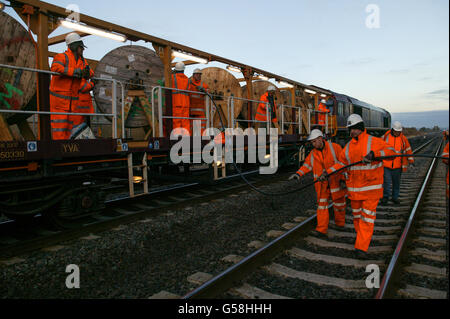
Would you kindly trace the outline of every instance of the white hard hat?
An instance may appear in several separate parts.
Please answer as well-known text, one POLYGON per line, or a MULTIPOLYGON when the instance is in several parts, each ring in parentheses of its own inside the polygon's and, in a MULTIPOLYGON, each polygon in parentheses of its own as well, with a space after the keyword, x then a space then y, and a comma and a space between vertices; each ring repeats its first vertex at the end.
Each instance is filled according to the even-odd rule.
POLYGON ((194 70, 193 74, 197 74, 196 73, 198 74, 202 74, 202 70, 201 70, 197 68, 197 69, 194 70))
POLYGON ((322 103, 326 104, 326 100, 324 99, 322 99, 321 102, 322 103))
POLYGON ((395 121, 393 124, 392 129, 393 127, 393 130, 400 132, 402 131, 402 126, 400 122, 399 121, 395 121))
POLYGON ((67 46, 68 46, 73 43, 78 41, 82 41, 80 35, 77 33, 73 32, 69 34, 68 34, 65 39, 67 46))
POLYGON ((313 129, 310 134, 308 138, 307 137, 307 141, 310 141, 316 139, 318 137, 323 137, 323 132, 318 129, 313 129))
POLYGON ((363 122, 363 120, 361 116, 357 114, 352 114, 348 117, 347 122, 347 128, 355 125, 359 123, 363 122))
POLYGON ((178 71, 183 71, 185 70, 185 66, 183 62, 177 62, 175 66, 175 70, 178 71))
POLYGON ((267 89, 267 91, 276 91, 276 88, 272 85, 270 85, 267 89))

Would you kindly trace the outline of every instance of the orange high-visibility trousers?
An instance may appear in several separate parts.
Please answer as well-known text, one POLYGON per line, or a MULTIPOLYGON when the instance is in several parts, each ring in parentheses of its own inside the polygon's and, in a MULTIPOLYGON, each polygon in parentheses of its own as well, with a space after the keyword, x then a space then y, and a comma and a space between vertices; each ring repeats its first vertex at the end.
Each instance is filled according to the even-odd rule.
POLYGON ((334 211, 335 223, 338 226, 345 226, 345 212, 346 204, 345 197, 340 198, 332 200, 331 196, 326 197, 326 194, 322 194, 317 200, 318 204, 317 211, 317 225, 316 230, 322 233, 326 234, 328 229, 329 221, 329 208, 332 203, 334 207, 334 211))
POLYGON ((369 199, 365 200, 351 200, 351 206, 353 215, 353 219, 355 230, 357 234, 355 244, 355 248, 366 252, 369 247, 373 233, 374 228, 374 224, 376 217, 376 210, 379 200, 380 199, 369 199))
MULTIPOLYGON (((190 120, 188 119, 184 119, 174 118, 173 121, 173 129, 182 128, 186 129, 189 133, 191 136, 191 131, 190 120)), ((173 106, 173 116, 176 117, 182 117, 189 118, 189 106, 173 106)))

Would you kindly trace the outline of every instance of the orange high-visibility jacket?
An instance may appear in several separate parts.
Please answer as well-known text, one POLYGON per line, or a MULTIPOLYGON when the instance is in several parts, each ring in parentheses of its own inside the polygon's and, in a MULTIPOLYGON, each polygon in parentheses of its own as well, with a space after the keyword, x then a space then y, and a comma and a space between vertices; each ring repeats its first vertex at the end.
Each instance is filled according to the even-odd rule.
MULTIPOLYGON (((412 150, 409 142, 402 132, 398 137, 394 137, 390 130, 384 134, 383 139, 389 145, 393 147, 397 155, 408 155, 412 154, 412 150)), ((383 162, 384 167, 392 169, 396 169, 401 168, 404 173, 407 169, 408 163, 414 163, 414 157, 396 157, 396 158, 385 160, 383 162)))
MULTIPOLYGON (((189 107, 190 103, 189 98, 189 94, 188 92, 176 91, 172 91, 172 106, 176 106, 189 107)), ((173 74, 172 75, 172 88, 174 88, 184 90, 189 90, 189 80, 185 74, 183 73, 175 73, 173 74)))
MULTIPOLYGON (((337 156, 341 153, 342 149, 340 145, 324 140, 324 147, 322 150, 314 149, 310 152, 302 166, 296 173, 301 177, 312 170, 315 181, 323 172, 339 162, 337 156)), ((341 189, 340 184, 340 180, 345 180, 343 173, 342 172, 331 175, 328 181, 314 183, 317 195, 318 197, 328 186, 329 188, 333 199, 344 197, 346 193, 345 189, 341 189)))
MULTIPOLYGON (((61 75, 52 75, 49 92, 50 94, 50 112, 64 112, 69 113, 74 106, 74 102, 78 100, 78 91, 80 87, 81 78, 74 77, 74 72, 81 76, 81 72, 84 67, 84 64, 82 59, 75 60, 75 56, 69 48, 68 50, 63 53, 55 55, 51 67, 51 71, 61 73, 61 75)), ((52 139, 69 139, 73 123, 72 122, 68 115, 57 115, 53 114, 51 117, 52 139)))
MULTIPOLYGON (((260 121, 267 121, 266 104, 264 103, 259 103, 255 117, 255 120, 260 121)), ((272 111, 269 103, 269 115, 273 116, 272 117, 272 122, 277 122, 277 116, 276 118, 277 110, 277 106, 274 99, 274 108, 272 111), (272 113, 275 115, 271 115, 272 113)), ((269 101, 268 98, 268 92, 266 92, 260 97, 260 101, 262 101, 268 103, 269 101)))
MULTIPOLYGON (((449 158, 449 142, 447 142, 446 146, 445 146, 443 151, 442 156, 443 157, 449 158)), ((448 198, 449 196, 449 173, 447 169, 447 175, 446 184, 447 189, 446 192, 448 198)), ((448 158, 447 160, 443 159, 443 162, 447 164, 448 164, 448 158)))
MULTIPOLYGON (((189 93, 190 95, 190 114, 195 117, 206 117, 205 99, 205 95, 201 94, 189 93)), ((189 81, 189 90, 191 91, 195 91, 200 92, 200 88, 203 88, 206 92, 208 88, 208 84, 201 82, 203 81, 196 81, 192 78, 190 78, 189 81)), ((204 123, 202 120, 202 126, 207 123, 204 123)))
POLYGON ((70 49, 69 49, 63 53, 55 55, 52 63, 51 70, 62 74, 63 75, 52 75, 50 87, 50 95, 61 99, 61 102, 67 102, 62 105, 58 105, 57 108, 66 110, 70 110, 70 100, 78 100, 78 93, 80 86, 81 78, 74 77, 74 72, 80 72, 80 75, 84 67, 83 59, 79 58, 76 61, 74 55, 70 49))
MULTIPOLYGON (((346 182, 348 192, 350 200, 355 200, 378 199, 383 197, 383 179, 384 171, 382 161, 373 161, 368 164, 360 164, 352 166, 347 169, 348 175, 346 182)), ((370 151, 374 152, 375 157, 395 155, 394 149, 388 145, 385 141, 381 139, 368 134, 366 130, 358 136, 358 140, 353 138, 344 148, 338 157, 338 163, 326 171, 328 174, 349 164, 361 161, 370 151)))
MULTIPOLYGON (((326 114, 320 113, 318 113, 318 124, 321 125, 325 125, 326 123, 326 114)), ((320 103, 318 107, 318 111, 323 112, 329 113, 331 111, 322 103, 320 103)))

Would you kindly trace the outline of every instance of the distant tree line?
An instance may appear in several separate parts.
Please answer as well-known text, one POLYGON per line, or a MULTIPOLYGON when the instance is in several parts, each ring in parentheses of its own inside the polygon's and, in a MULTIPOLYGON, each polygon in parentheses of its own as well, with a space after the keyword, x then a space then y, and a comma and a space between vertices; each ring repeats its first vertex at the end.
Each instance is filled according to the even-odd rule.
POLYGON ((438 132, 443 130, 438 126, 434 126, 433 128, 420 127, 422 128, 418 129, 414 127, 408 128, 404 127, 403 130, 404 135, 406 136, 410 136, 421 135, 432 132, 438 132))

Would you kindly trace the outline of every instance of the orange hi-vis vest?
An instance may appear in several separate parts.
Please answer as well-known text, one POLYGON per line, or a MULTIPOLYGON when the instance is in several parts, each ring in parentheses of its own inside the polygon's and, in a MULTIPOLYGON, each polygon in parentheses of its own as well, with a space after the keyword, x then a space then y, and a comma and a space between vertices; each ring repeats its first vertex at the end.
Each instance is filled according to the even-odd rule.
MULTIPOLYGON (((447 158, 447 160, 443 159, 443 162, 447 164, 448 164, 449 152, 449 142, 447 142, 446 146, 445 146, 441 156, 447 158)), ((448 198, 449 196, 449 171, 447 170, 446 188, 446 194, 448 198)))
MULTIPOLYGON (((260 101, 264 102, 269 103, 269 113, 272 117, 272 122, 277 122, 277 106, 274 99, 273 104, 273 110, 271 107, 268 97, 268 92, 267 92, 260 97, 260 101)), ((267 117, 266 104, 264 103, 259 103, 255 117, 255 120, 260 121, 267 121, 267 117)))
MULTIPOLYGON (((324 140, 324 147, 322 150, 314 149, 310 152, 302 166, 296 173, 301 177, 312 170, 315 181, 323 172, 330 168, 334 165, 338 163, 338 155, 341 153, 342 149, 340 145, 324 140)), ((332 199, 337 199, 343 197, 346 193, 345 189, 341 189, 340 184, 340 180, 345 180, 343 172, 337 173, 330 176, 329 181, 318 182, 314 184, 316 190, 317 196, 320 196, 327 187, 329 187, 332 199)))
MULTIPOLYGON (((325 125, 326 123, 326 114, 322 113, 318 113, 318 124, 321 125, 325 125)), ((322 103, 320 103, 318 107, 318 111, 323 112, 329 113, 331 111, 322 103)))
MULTIPOLYGON (((52 75, 50 86, 50 112, 63 112, 70 113, 74 106, 74 102, 79 99, 78 92, 80 87, 81 79, 73 76, 76 69, 81 75, 81 71, 84 67, 83 59, 79 58, 76 61, 74 55, 70 49, 69 49, 63 53, 55 55, 51 67, 51 71, 61 73, 61 75, 52 75)), ((69 139, 72 127, 72 123, 68 115, 51 115, 52 139, 69 139)))
MULTIPOLYGON (((389 131, 384 134, 383 139, 389 145, 394 148, 396 154, 399 155, 405 154, 410 156, 412 154, 412 150, 409 142, 402 132, 398 137, 394 137, 391 133, 391 131, 389 131)), ((411 157, 397 157, 392 159, 383 160, 384 167, 394 169, 402 168, 402 172, 407 170, 408 162, 413 163, 415 158, 411 157)))
MULTIPOLYGON (((189 111, 190 101, 188 92, 178 91, 172 90, 172 115, 175 117, 180 117, 189 118, 189 111)), ((185 90, 189 90, 189 80, 185 74, 180 72, 172 74, 172 87, 178 89, 185 90)), ((180 128, 185 128, 191 135, 190 123, 190 119, 183 119, 173 119, 173 129, 180 128)))
MULTIPOLYGON (((201 94, 190 93, 190 113, 191 117, 206 118, 205 95, 201 94)), ((195 91, 200 92, 200 88, 203 88, 206 92, 209 86, 201 81, 195 81, 192 77, 189 81, 189 91, 195 91)), ((203 131, 206 127, 206 120, 201 120, 201 127, 203 131)))
MULTIPOLYGON (((349 196, 349 199, 354 200, 379 199, 383 197, 383 178, 384 174, 383 163, 380 161, 373 161, 368 164, 361 163, 347 168, 348 176, 346 183, 349 196)), ((361 161, 370 151, 373 151, 375 157, 396 155, 394 149, 388 145, 385 141, 381 139, 368 134, 365 129, 356 139, 353 138, 344 148, 338 157, 338 163, 326 171, 328 174, 350 164, 361 161)))

